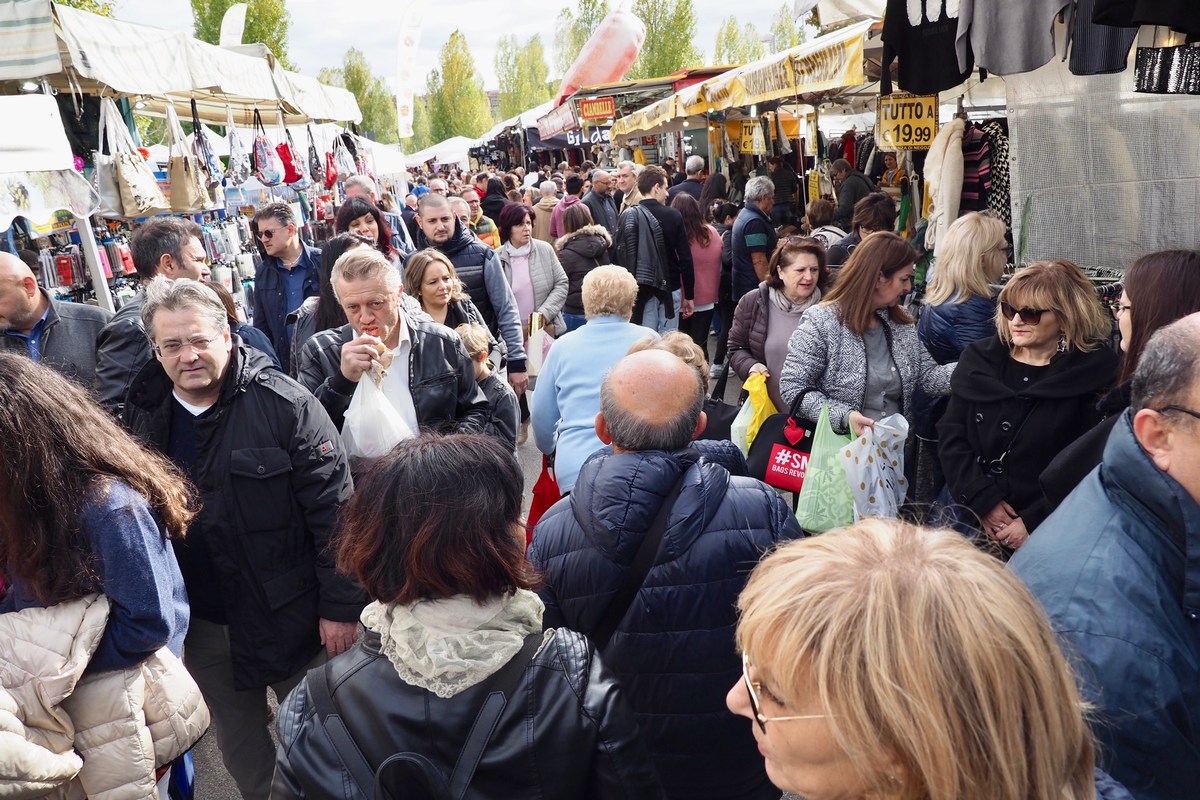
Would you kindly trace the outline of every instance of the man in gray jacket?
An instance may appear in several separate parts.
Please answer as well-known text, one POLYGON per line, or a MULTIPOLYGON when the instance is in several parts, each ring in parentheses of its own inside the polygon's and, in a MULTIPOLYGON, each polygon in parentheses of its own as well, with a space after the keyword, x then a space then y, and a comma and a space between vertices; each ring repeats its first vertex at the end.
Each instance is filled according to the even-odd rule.
POLYGON ((0 351, 20 352, 91 389, 96 381, 96 335, 112 317, 111 312, 89 305, 53 300, 45 290, 39 286, 31 269, 20 258, 0 250, 0 351))

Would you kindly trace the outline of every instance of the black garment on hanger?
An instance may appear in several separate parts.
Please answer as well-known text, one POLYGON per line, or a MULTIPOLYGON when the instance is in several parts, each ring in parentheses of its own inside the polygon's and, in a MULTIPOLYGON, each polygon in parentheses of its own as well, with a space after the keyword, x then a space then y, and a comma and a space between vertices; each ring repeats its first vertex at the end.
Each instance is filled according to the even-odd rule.
POLYGON ((1096 24, 1123 27, 1143 25, 1156 25, 1165 26, 1192 36, 1200 36, 1200 4, 1193 0, 1096 0, 1092 20, 1096 24))
POLYGON ((956 45, 958 18, 949 16, 945 9, 946 0, 918 0, 922 12, 917 20, 909 18, 909 7, 915 0, 887 0, 882 35, 884 43, 880 93, 885 96, 892 93, 891 64, 899 57, 898 85, 902 90, 920 95, 935 94, 963 83, 973 70, 974 58, 968 46, 966 70, 959 69, 956 45))
POLYGON ((1070 26, 1070 55, 1069 70, 1076 75, 1094 75, 1124 72, 1131 47, 1138 31, 1138 27, 1117 27, 1093 22, 1094 11, 1101 0, 1078 0, 1072 11, 1072 18, 1070 26))

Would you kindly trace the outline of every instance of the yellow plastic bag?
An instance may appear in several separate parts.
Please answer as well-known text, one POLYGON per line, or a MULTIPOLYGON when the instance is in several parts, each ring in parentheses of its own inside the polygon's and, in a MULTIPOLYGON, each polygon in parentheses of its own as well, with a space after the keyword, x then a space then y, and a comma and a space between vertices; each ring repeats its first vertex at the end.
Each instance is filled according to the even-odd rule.
POLYGON ((753 442, 762 424, 771 416, 778 413, 769 396, 766 383, 766 377, 759 373, 754 373, 743 383, 743 389, 748 392, 748 403, 753 409, 752 415, 747 428, 746 443, 747 451, 753 442))

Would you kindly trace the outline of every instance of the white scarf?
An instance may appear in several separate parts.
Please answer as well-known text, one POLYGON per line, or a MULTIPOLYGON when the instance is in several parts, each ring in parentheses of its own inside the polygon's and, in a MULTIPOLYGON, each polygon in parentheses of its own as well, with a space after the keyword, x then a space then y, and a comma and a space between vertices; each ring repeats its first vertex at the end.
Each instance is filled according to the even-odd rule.
POLYGON ((532 248, 532 239, 523 246, 519 248, 514 247, 511 242, 505 243, 504 246, 510 254, 512 256, 520 258, 527 258, 530 256, 532 248))
POLYGON ((819 302, 821 295, 820 288, 815 288, 813 292, 804 302, 797 304, 790 300, 782 290, 770 286, 769 291, 770 301, 773 307, 784 313, 798 316, 819 302))

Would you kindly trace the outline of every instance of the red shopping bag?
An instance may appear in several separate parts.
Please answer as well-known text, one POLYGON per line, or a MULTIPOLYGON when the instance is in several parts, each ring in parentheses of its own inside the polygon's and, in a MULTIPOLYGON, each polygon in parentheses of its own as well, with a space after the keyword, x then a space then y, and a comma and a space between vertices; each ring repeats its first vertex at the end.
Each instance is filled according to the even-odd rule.
POLYGON ((543 463, 541 472, 532 489, 532 501, 526 522, 526 542, 527 548, 531 541, 534 528, 542 515, 562 497, 554 473, 552 456, 543 455, 543 463))

